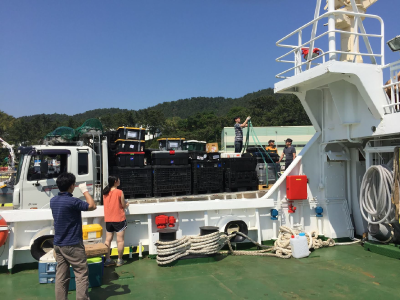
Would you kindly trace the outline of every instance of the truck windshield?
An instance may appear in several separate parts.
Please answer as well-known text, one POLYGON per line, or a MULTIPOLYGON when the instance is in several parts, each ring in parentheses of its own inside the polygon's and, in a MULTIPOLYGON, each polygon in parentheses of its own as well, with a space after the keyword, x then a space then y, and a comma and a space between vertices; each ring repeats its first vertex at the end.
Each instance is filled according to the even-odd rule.
POLYGON ((22 154, 19 159, 18 167, 16 176, 16 180, 15 184, 19 184, 18 183, 20 179, 20 178, 22 167, 24 160, 24 159, 26 155, 24 154, 22 154))

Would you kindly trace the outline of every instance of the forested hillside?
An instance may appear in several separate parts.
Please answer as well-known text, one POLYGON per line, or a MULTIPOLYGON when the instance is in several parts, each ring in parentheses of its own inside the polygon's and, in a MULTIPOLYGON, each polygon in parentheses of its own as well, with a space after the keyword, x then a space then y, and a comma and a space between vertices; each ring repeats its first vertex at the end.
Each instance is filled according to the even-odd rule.
MULTIPOLYGON (((19 145, 28 145, 40 143, 45 135, 60 126, 66 126, 74 128, 81 126, 84 121, 90 118, 96 118, 100 119, 105 130, 114 129, 120 126, 141 126, 149 128, 151 133, 161 133, 166 137, 182 137, 213 142, 220 142, 221 131, 223 127, 234 126, 233 118, 238 115, 243 119, 248 115, 252 116, 253 126, 281 126, 310 125, 310 122, 299 100, 294 95, 275 95, 272 88, 251 93, 239 98, 234 99, 221 97, 198 97, 162 103, 146 109, 136 110, 121 109, 117 108, 97 109, 70 116, 63 114, 46 114, 27 116, 15 118, 0 111, 0 136, 10 144, 19 145)), ((4 151, 0 152, 0 163, 1 163, 4 151)), ((155 146, 154 142, 149 142, 148 146, 155 146)))

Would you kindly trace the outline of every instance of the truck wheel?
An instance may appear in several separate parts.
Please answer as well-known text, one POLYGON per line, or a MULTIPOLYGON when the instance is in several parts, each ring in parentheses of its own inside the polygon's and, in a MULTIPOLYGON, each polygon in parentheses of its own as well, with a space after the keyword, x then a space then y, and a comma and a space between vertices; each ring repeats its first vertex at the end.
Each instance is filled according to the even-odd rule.
POLYGON ((43 235, 34 240, 33 244, 31 246, 31 253, 32 257, 38 261, 39 261, 42 256, 53 249, 53 243, 54 235, 43 235))

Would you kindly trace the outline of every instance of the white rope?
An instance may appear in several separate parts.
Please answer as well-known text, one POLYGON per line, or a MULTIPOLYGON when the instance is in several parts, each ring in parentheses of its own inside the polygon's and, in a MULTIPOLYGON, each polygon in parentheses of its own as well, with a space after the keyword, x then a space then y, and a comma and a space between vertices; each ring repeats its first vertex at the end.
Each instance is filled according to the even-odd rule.
POLYGON ((360 208, 363 218, 371 224, 379 224, 385 222, 390 223, 395 220, 395 210, 391 200, 391 188, 393 184, 393 172, 380 165, 374 165, 368 169, 363 178, 360 190, 360 208), (364 213, 368 213, 368 216, 364 213))
POLYGON ((217 253, 221 249, 225 243, 224 242, 221 246, 220 242, 224 241, 225 237, 221 238, 221 232, 215 232, 208 235, 202 236, 186 236, 178 240, 167 242, 157 241, 156 245, 157 247, 157 263, 160 265, 168 264, 182 257, 186 256, 190 254, 196 254, 209 255, 217 253))
MULTIPOLYGON (((156 244, 157 248, 157 263, 160 265, 168 264, 182 257, 192 254, 199 254, 208 255, 218 253, 223 254, 255 256, 271 256, 286 259, 290 258, 292 255, 290 244, 290 236, 299 234, 301 231, 295 230, 285 226, 281 226, 278 237, 273 246, 268 246, 260 244, 241 232, 236 232, 230 235, 218 232, 213 233, 205 236, 186 236, 178 240, 167 242, 158 241, 156 244), (263 250, 249 251, 241 251, 233 250, 230 240, 237 235, 241 235, 260 248, 263 250), (220 251, 222 247, 227 244, 229 249, 226 251, 220 251)), ((318 232, 305 233, 307 239, 309 249, 318 249, 324 247, 334 246, 336 244, 332 238, 325 241, 318 239, 318 232)))

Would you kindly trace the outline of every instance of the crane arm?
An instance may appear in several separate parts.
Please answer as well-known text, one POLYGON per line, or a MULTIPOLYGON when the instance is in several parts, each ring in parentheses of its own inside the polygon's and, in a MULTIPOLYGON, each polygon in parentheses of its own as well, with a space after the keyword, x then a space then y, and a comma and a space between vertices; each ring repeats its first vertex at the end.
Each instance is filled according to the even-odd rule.
POLYGON ((11 160, 10 165, 13 170, 15 166, 15 161, 16 159, 14 151, 11 145, 9 144, 0 137, 0 142, 2 143, 3 147, 3 148, 7 148, 10 152, 10 153, 11 160))

